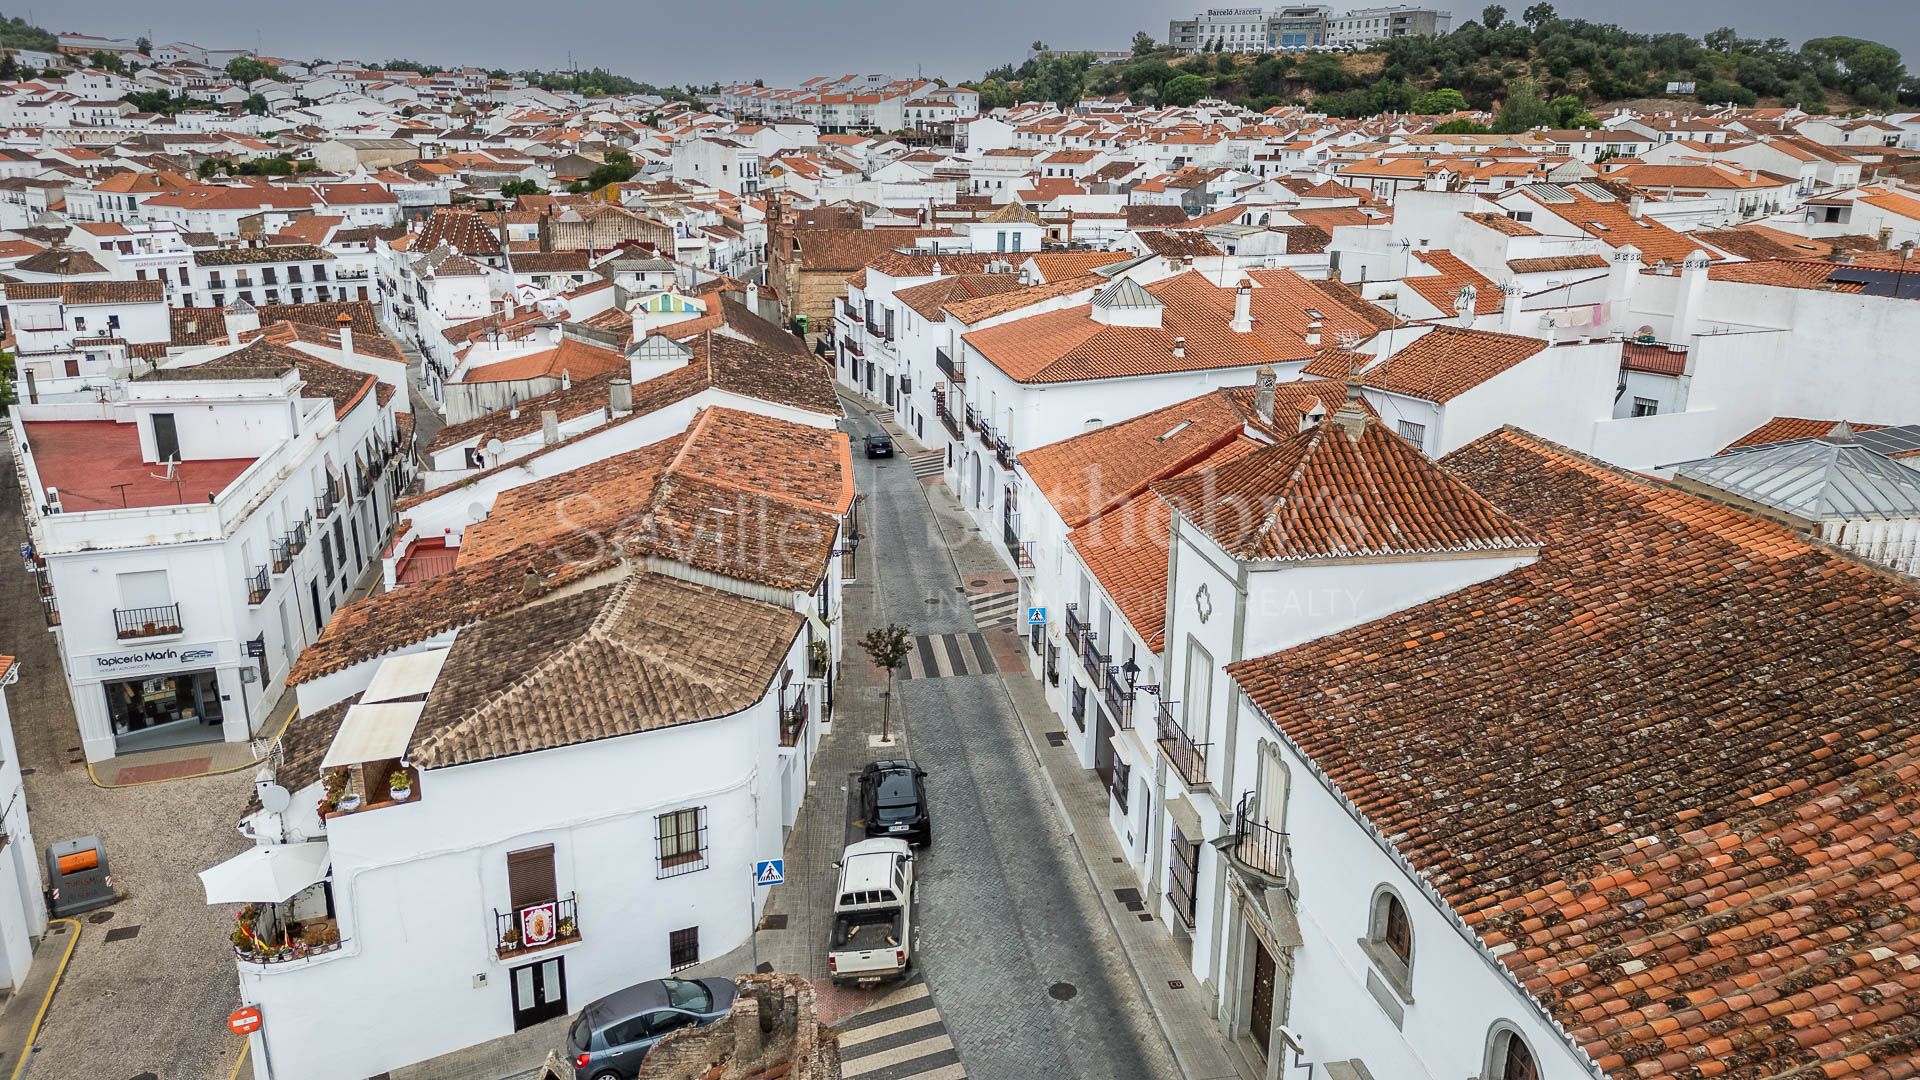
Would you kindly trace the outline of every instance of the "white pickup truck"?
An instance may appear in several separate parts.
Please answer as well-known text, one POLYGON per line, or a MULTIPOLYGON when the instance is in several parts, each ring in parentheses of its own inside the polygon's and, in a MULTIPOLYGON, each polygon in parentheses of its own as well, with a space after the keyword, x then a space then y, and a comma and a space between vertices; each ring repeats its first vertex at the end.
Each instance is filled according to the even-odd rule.
POLYGON ((904 975, 912 963, 912 910, 915 884, 913 855, 906 840, 876 837, 847 846, 843 854, 828 957, 829 972, 835 982, 870 983, 904 975))

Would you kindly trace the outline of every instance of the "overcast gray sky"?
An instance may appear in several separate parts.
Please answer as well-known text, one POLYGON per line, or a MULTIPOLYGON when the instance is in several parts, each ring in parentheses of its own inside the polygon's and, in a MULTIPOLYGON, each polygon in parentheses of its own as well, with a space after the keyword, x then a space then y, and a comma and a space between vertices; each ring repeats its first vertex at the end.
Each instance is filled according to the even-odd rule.
MULTIPOLYGON (((658 84, 761 78, 782 86, 812 74, 867 71, 967 79, 998 63, 1019 60, 1035 38, 1058 48, 1123 49, 1136 29, 1164 39, 1169 18, 1209 6, 1207 0, 962 0, 680 0, 333 0, 300 4, 285 0, 193 0, 165 5, 146 0, 77 0, 57 5, 43 0, 34 8, 7 6, 50 30, 189 41, 223 47, 259 46, 265 53, 301 57, 352 57, 371 63, 406 56, 445 65, 523 68, 564 66, 570 56, 583 67, 599 66, 658 84)), ((1910 69, 1920 70, 1920 0, 1561 0, 1559 13, 1615 23, 1637 30, 1701 33, 1728 24, 1750 37, 1805 38, 1841 34, 1877 39, 1902 51, 1910 69)), ((1457 22, 1476 17, 1484 4, 1453 6, 1457 22)), ((1517 16, 1528 0, 1508 0, 1509 16, 1517 16)), ((1333 0, 1336 9, 1363 5, 1333 0)))

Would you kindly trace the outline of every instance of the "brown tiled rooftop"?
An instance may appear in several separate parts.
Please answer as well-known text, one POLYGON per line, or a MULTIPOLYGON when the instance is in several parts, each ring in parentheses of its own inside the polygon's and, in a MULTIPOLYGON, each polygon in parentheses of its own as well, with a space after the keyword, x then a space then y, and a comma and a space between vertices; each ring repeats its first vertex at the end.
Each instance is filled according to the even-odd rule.
POLYGON ((1547 541, 1538 562, 1370 623, 1228 668, 1257 706, 1481 940, 1607 1076, 1620 1080, 1728 1078, 1875 1080, 1912 1075, 1920 1048, 1920 825, 1911 795, 1919 784, 1920 590, 1748 514, 1606 466, 1508 428, 1451 454, 1444 467, 1547 541))
POLYGON ((1546 340, 1439 325, 1414 342, 1366 370, 1362 379, 1368 387, 1442 404, 1548 348, 1546 340))
POLYGON ((741 711, 766 695, 805 620, 796 611, 657 574, 636 571, 618 582, 503 613, 461 632, 430 694, 409 748, 410 761, 429 770, 713 719, 741 711))
POLYGON ((1505 514, 1367 413, 1348 427, 1338 411, 1318 425, 1231 462, 1153 485, 1153 490, 1234 557, 1262 562, 1443 553, 1528 552, 1540 542, 1537 533, 1505 514))

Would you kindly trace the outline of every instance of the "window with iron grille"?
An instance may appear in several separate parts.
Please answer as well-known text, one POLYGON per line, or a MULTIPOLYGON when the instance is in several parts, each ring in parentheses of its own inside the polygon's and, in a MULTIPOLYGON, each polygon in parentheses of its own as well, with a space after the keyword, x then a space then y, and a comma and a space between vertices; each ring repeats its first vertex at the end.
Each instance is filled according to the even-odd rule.
POLYGON ((673 811, 656 817, 658 861, 657 878, 674 877, 704 869, 708 865, 706 816, 704 806, 673 811))
POLYGON ((670 970, 676 972, 699 963, 698 926, 670 931, 669 936, 670 970))

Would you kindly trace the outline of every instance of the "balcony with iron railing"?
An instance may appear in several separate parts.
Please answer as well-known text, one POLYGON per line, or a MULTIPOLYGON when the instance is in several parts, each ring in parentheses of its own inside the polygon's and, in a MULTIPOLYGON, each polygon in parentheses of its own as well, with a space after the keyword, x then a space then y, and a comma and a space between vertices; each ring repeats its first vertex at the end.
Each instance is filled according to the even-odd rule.
POLYGON ((1127 682, 1120 666, 1109 665, 1102 681, 1103 697, 1115 721, 1116 727, 1123 730, 1132 728, 1132 710, 1136 692, 1127 682))
POLYGON ((1017 558, 1021 548, 1020 528, 1017 516, 1011 513, 1003 515, 1003 542, 1009 553, 1017 558))
POLYGON ((1086 687, 1076 683, 1071 689, 1070 715, 1078 730, 1082 732, 1086 730, 1085 714, 1086 710, 1086 687))
POLYGON ((959 420, 955 417, 950 400, 945 392, 937 389, 933 392, 936 415, 955 440, 964 439, 964 430, 959 420))
POLYGON ((285 535, 284 540, 290 555, 297 555, 306 548, 308 541, 308 525, 304 520, 295 523, 285 535))
POLYGON ((288 541, 284 538, 273 541, 270 568, 272 573, 286 573, 290 568, 292 563, 293 551, 288 541))
POLYGON ((977 431, 981 428, 982 418, 975 406, 969 403, 965 407, 964 418, 965 426, 969 429, 977 431))
POLYGON ((859 324, 864 322, 862 311, 850 301, 842 300, 840 304, 838 313, 851 323, 859 324))
POLYGON ((807 700, 803 697, 797 701, 780 709, 780 746, 790 748, 799 745, 804 733, 809 716, 809 706, 807 700))
POLYGON ((1030 578, 1035 574, 1037 569, 1035 541, 1022 541, 1013 553, 1017 570, 1020 576, 1030 578))
POLYGON ((993 425, 989 422, 984 412, 979 416, 978 434, 982 446, 990 452, 994 450, 998 437, 993 425))
POLYGON ((271 589, 271 581, 268 567, 262 564, 247 579, 247 601, 250 606, 256 606, 266 601, 271 589))
POLYGON ((954 360, 946 349, 937 348, 935 353, 936 367, 950 380, 954 382, 965 382, 964 364, 954 360))
POLYGON ((124 640, 175 635, 183 632, 178 602, 169 604, 125 609, 115 609, 113 613, 117 637, 124 640))
POLYGON ((1010 471, 1015 468, 1015 453, 1009 441, 1004 436, 995 438, 993 447, 995 458, 1001 467, 1010 471))
POLYGON ((1158 745, 1190 789, 1199 789, 1208 786, 1206 767, 1210 744, 1197 742, 1174 718, 1169 706, 1163 702, 1158 708, 1158 745))
POLYGON ((1045 673, 1048 684, 1054 686, 1059 685, 1059 661, 1060 651, 1058 646, 1048 642, 1046 646, 1045 659, 1045 673))
POLYGON ((1099 634, 1089 630, 1082 633, 1079 645, 1079 655, 1091 678, 1096 683, 1100 681, 1110 657, 1099 651, 1097 640, 1099 634))
POLYGON ((1275 830, 1259 821, 1254 793, 1250 791, 1242 795, 1236 809, 1232 832, 1213 842, 1227 856, 1229 864, 1252 878, 1258 884, 1269 887, 1285 886, 1290 880, 1290 841, 1287 833, 1275 830))
POLYGON ((528 905, 516 911, 495 911, 498 959, 510 962, 520 956, 573 943, 581 939, 577 919, 577 894, 569 894, 554 900, 528 905))
POLYGON ((1064 630, 1069 646, 1077 649, 1079 636, 1088 628, 1078 617, 1078 604, 1066 604, 1064 616, 1064 630))

